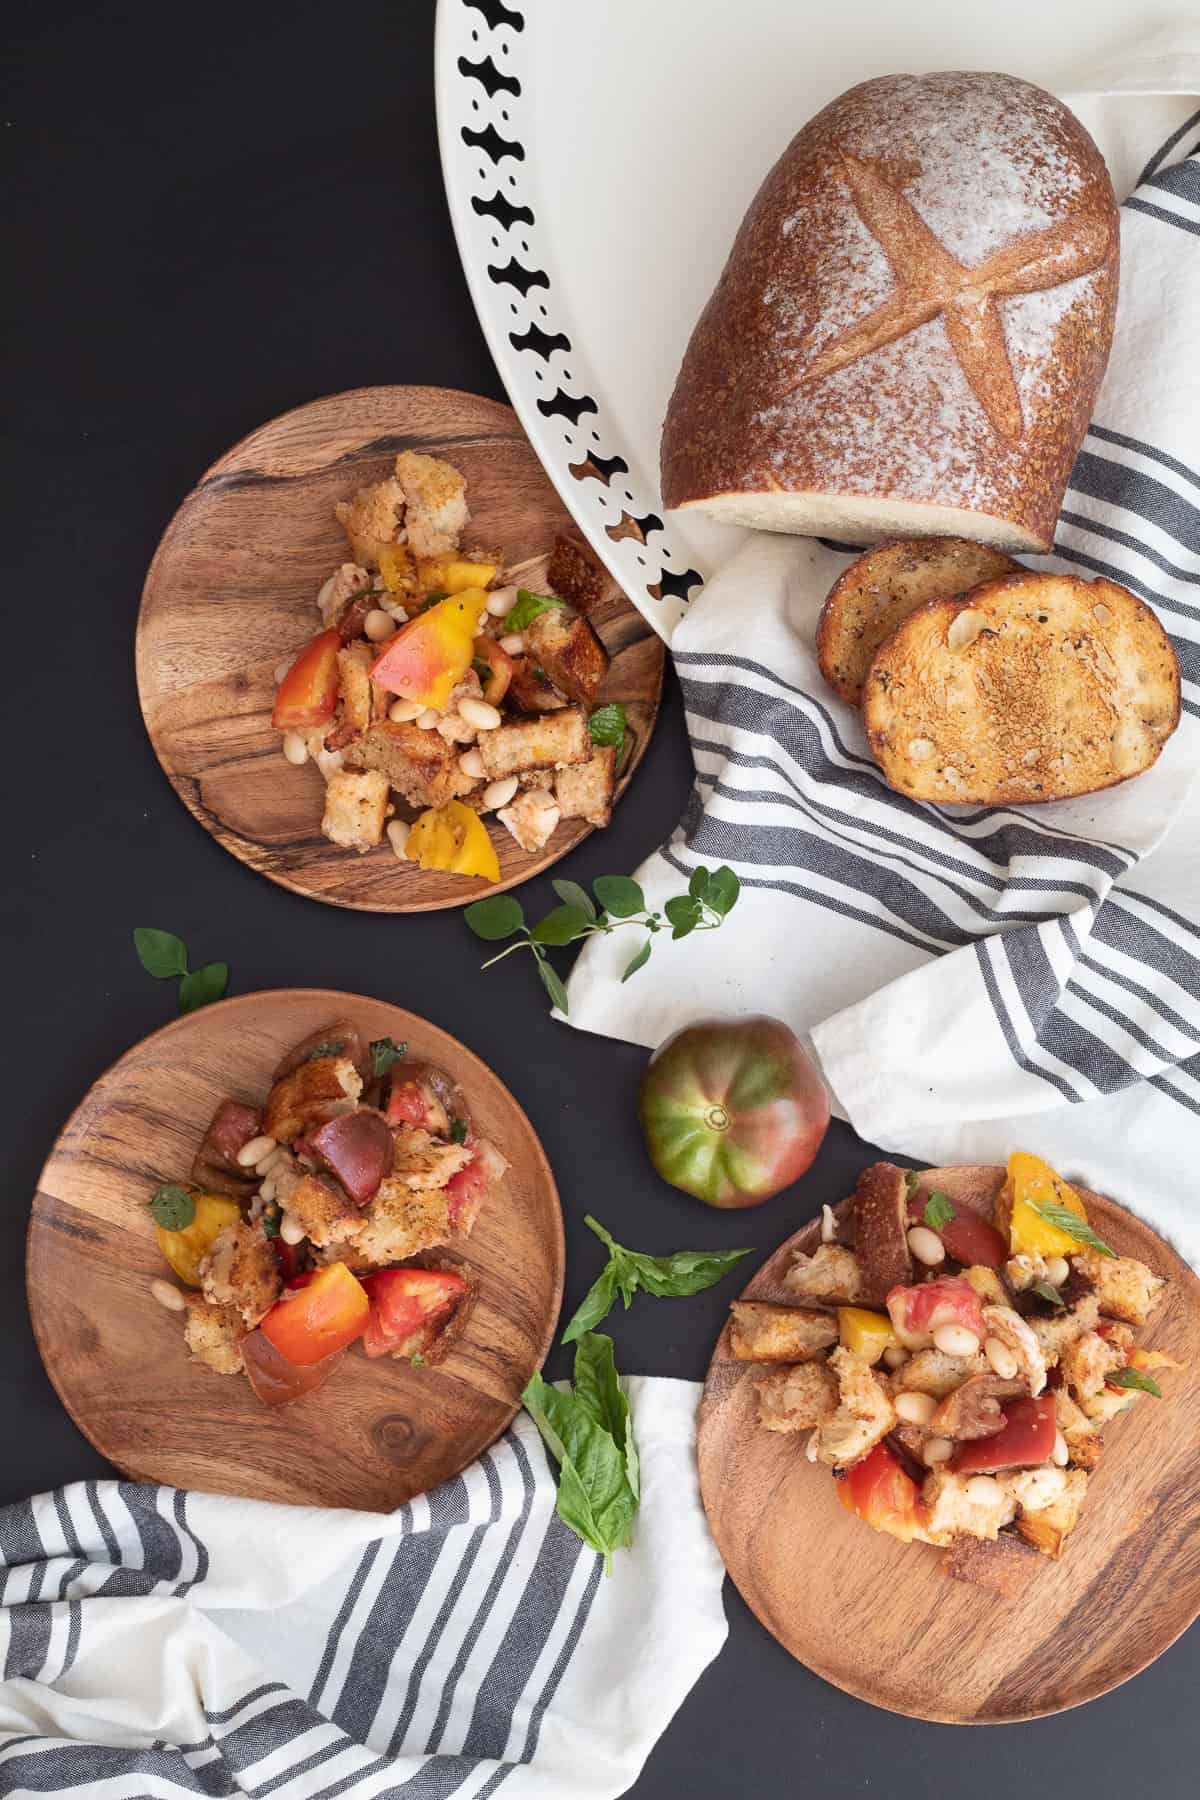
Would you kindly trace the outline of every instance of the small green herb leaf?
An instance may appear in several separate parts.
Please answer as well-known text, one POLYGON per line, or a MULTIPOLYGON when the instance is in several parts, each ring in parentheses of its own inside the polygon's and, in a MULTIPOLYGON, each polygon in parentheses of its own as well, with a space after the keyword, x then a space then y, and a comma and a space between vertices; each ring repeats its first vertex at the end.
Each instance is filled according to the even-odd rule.
POLYGON ((558 975, 544 957, 538 957, 539 975, 554 1007, 565 1016, 569 1013, 569 1004, 566 989, 558 975))
POLYGON ((394 1064, 402 1060, 407 1054, 407 1043, 396 1044, 390 1037, 384 1037, 369 1044, 372 1073, 375 1078, 379 1078, 386 1074, 394 1064))
POLYGON ((466 908, 463 915, 465 922, 476 936, 486 941, 499 941, 514 934, 524 926, 524 914, 520 903, 510 895, 495 895, 475 902, 466 908))
POLYGON ((946 1194, 938 1189, 929 1193, 923 1212, 924 1223, 937 1232, 952 1221, 956 1215, 956 1210, 946 1194))
POLYGON ((409 1359, 411 1367, 425 1367, 425 1358, 419 1351, 413 1353, 409 1359))
POLYGON ((580 883, 567 879, 555 879, 551 884, 557 896, 564 905, 577 907, 587 915, 588 919, 594 921, 596 917, 596 908, 586 889, 580 883))
POLYGON ((740 881, 732 869, 724 865, 708 874, 706 889, 702 897, 707 905, 722 917, 726 916, 736 903, 740 894, 740 881))
POLYGON ((418 611, 422 613, 450 596, 446 591, 436 591, 423 597, 419 605, 418 611))
POLYGON ((591 922, 581 907, 570 905, 563 905, 554 909, 535 925, 531 934, 534 942, 557 946, 566 945, 588 929, 591 922))
POLYGON ((273 1208, 268 1208, 262 1213, 261 1222, 263 1233, 269 1240, 280 1237, 281 1219, 278 1210, 273 1208))
POLYGON ((577 1399, 595 1423, 608 1432, 617 1446, 624 1446, 629 1409, 616 1372, 613 1340, 606 1335, 587 1332, 578 1338, 574 1367, 574 1386, 577 1399))
POLYGON ((228 965, 223 962, 212 962, 184 976, 179 986, 179 1006, 181 1012, 188 1013, 221 999, 228 985, 228 965))
POLYGON ((702 906, 699 900, 688 895, 675 897, 665 902, 664 909, 665 916, 672 927, 672 938, 677 940, 690 934, 700 922, 702 917, 702 906))
POLYGON ((908 1169, 904 1171, 904 1179, 908 1198, 911 1200, 919 1183, 920 1178, 918 1170, 908 1169))
POLYGON ((557 597, 546 595, 538 595, 524 589, 519 589, 516 602, 506 617, 505 624, 506 633, 521 632, 537 617, 551 609, 564 607, 566 603, 557 597))
POLYGON ((611 746, 615 748, 614 769, 619 773, 624 760, 626 746, 627 722, 626 709, 621 702, 612 702, 596 709, 591 714, 588 722, 590 738, 597 746, 611 746))
POLYGON ((593 882, 593 889, 602 908, 614 918, 627 918, 645 910, 646 904, 643 892, 638 883, 631 878, 623 876, 599 876, 593 882))
POLYGON ((1057 1308, 1064 1308, 1066 1304, 1058 1290, 1049 1281, 1040 1281, 1032 1285, 1030 1291, 1057 1308))
POLYGON ((1158 1399, 1162 1398, 1161 1390, 1153 1378, 1142 1371, 1132 1367, 1123 1367, 1109 1374, 1106 1378, 1107 1385, 1120 1389, 1143 1391, 1158 1399))
POLYGON ((646 964, 650 958, 652 945, 648 937, 641 947, 634 955, 626 966, 621 978, 622 984, 646 964))
POLYGON ((490 679, 492 673, 490 664, 482 658, 477 657, 472 659, 471 668, 482 684, 486 684, 490 679))
POLYGON ((1045 1221, 1061 1230, 1075 1241, 1090 1247, 1106 1257, 1116 1259, 1116 1253, 1095 1233, 1087 1222, 1069 1209, 1055 1202, 1031 1202, 1030 1205, 1035 1214, 1045 1221))
POLYGON ((180 1185, 168 1184, 160 1187, 148 1204, 157 1225, 168 1231, 182 1231, 193 1223, 195 1216, 195 1202, 191 1193, 180 1185))
POLYGON ((305 1056, 304 1061, 308 1062, 330 1056, 340 1056, 343 1052, 344 1046, 341 1040, 325 1040, 316 1045, 305 1056))
POLYGON ((587 1293, 567 1326, 562 1339, 564 1344, 574 1342, 606 1318, 617 1298, 616 1275, 615 1265, 610 1261, 587 1293))
POLYGON ((535 1374, 523 1391, 522 1400, 559 1467, 558 1515, 584 1542, 604 1556, 606 1569, 611 1569, 611 1552, 628 1544, 638 1501, 627 1477, 625 1453, 574 1393, 562 1393, 535 1374))
POLYGON ((136 928, 133 933, 135 949, 146 972, 158 980, 187 974, 188 965, 186 949, 181 939, 173 934, 152 928, 136 928))
POLYGON ((680 1251, 657 1257, 629 1250, 617 1243, 602 1225, 589 1214, 584 1221, 609 1249, 609 1262, 566 1327, 563 1342, 572 1342, 601 1322, 614 1304, 619 1293, 627 1309, 635 1293, 640 1290, 662 1297, 687 1297, 715 1284, 751 1251, 747 1249, 728 1251, 680 1251))
POLYGON ((465 1144, 469 1128, 468 1119, 461 1117, 456 1117, 451 1122, 449 1130, 450 1141, 458 1145, 465 1144))

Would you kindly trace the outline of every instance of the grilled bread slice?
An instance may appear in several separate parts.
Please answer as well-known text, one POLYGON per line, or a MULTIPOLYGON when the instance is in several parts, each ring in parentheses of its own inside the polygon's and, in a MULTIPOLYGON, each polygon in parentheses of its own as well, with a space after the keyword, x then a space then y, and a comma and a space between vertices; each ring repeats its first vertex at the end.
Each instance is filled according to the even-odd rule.
POLYGON ((912 612, 928 601, 963 594, 981 583, 1018 571, 1021 566, 999 550, 958 537, 928 537, 905 541, 894 540, 869 549, 842 573, 824 602, 817 629, 816 648, 820 671, 833 690, 851 705, 859 705, 870 664, 884 639, 912 612))
POLYGON ((1130 778, 1151 766, 1179 722, 1180 671, 1169 639, 1150 608, 1124 588, 1107 580, 1025 572, 983 584, 966 597, 928 602, 901 623, 879 649, 869 671, 862 707, 868 740, 890 786, 918 800, 992 805, 1037 803, 1089 793, 1130 778))

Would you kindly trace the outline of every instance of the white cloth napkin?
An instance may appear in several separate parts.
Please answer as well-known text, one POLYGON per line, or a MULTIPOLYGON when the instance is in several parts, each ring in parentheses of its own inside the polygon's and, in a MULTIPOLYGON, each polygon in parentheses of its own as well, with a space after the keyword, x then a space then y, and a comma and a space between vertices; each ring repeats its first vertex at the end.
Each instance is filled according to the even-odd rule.
MULTIPOLYGON (((637 872, 652 906, 683 887, 696 864, 731 863, 743 881, 743 898, 715 936, 697 934, 665 949, 623 987, 618 980, 629 949, 619 935, 590 942, 569 982, 571 1024, 650 1045, 703 1014, 763 1012, 783 1017, 814 1046, 840 1111, 868 1141, 931 1164, 998 1160, 1024 1146, 1136 1207, 1200 1261, 1200 1214, 1185 1191, 1200 1115, 1200 826, 1195 780, 1200 757, 1200 242, 1200 119, 1195 101, 1092 98, 1071 97, 1095 130, 1117 117, 1123 166, 1145 153, 1148 124, 1166 130, 1122 212, 1121 296, 1111 364, 1061 512, 1054 553, 1031 566, 1115 578, 1152 604, 1172 637, 1183 672, 1183 721, 1153 770, 1126 785, 1084 799, 1031 808, 985 809, 915 804, 889 791, 869 753, 858 712, 832 696, 816 669, 813 635, 822 598, 850 557, 815 540, 752 535, 693 603, 672 638, 698 780, 676 836, 637 872)), ((1176 86, 1200 91, 1200 56, 1175 55, 1176 86)), ((1112 88, 1128 96, 1141 79, 1132 66, 1112 88)))
POLYGON ((500 1791, 506 1800, 608 1800, 629 1788, 670 1717, 725 1640, 720 1563, 701 1512, 694 1458, 696 1383, 634 1377, 626 1383, 641 1460, 641 1503, 632 1550, 614 1555, 612 1575, 554 1515, 555 1481, 535 1427, 523 1413, 500 1442, 454 1481, 387 1516, 271 1505, 124 1483, 79 1483, 0 1512, 0 1795, 151 1796, 254 1794, 257 1800, 361 1800, 404 1793, 406 1800, 479 1800, 500 1791))

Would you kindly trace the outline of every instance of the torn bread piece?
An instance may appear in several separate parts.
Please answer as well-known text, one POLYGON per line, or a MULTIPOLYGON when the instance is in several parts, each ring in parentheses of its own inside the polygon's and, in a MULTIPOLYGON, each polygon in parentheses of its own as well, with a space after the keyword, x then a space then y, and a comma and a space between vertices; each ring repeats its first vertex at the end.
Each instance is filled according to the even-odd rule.
POLYGON ((309 1126, 353 1109, 362 1092, 363 1080, 351 1058, 343 1055, 312 1056, 277 1080, 271 1088, 263 1117, 262 1131, 281 1144, 289 1144, 309 1126))
POLYGON ((524 630, 524 638, 528 654, 546 673, 555 687, 570 700, 590 708, 594 703, 608 671, 610 656, 590 623, 583 615, 566 608, 554 607, 536 616, 524 630))
POLYGON ((994 1540, 960 1536, 954 1539, 941 1559, 946 1575, 1006 1599, 1011 1599, 1021 1592, 1039 1566, 1036 1549, 1013 1530, 1003 1527, 994 1540))
POLYGON ((223 1227, 214 1240, 201 1268, 202 1288, 205 1297, 213 1306, 231 1306, 238 1312, 247 1328, 253 1328, 273 1305, 281 1290, 282 1284, 275 1255, 262 1229, 244 1220, 223 1227))
POLYGON ((396 455, 395 470, 406 501, 405 524, 408 546, 417 558, 435 557, 457 548, 469 518, 465 495, 466 479, 448 461, 413 451, 406 451, 396 455))
POLYGON ((828 1364, 822 1361, 812 1361, 773 1372, 756 1384, 759 1424, 765 1429, 779 1433, 806 1431, 832 1418, 838 1405, 838 1382, 828 1364))
POLYGON ((378 570, 380 549, 385 545, 400 542, 406 491, 396 478, 387 479, 361 488, 347 501, 335 501, 334 514, 346 534, 355 563, 369 571, 378 570))
POLYGON ((381 843, 389 807, 389 782, 380 771, 344 769, 332 773, 327 784, 321 827, 323 835, 334 844, 362 854, 381 843))
POLYGON ((580 707, 568 707, 556 713, 526 720, 514 720, 482 734, 477 747, 487 780, 491 781, 532 770, 556 771, 570 765, 586 763, 590 758, 592 746, 586 715, 580 707))
POLYGON ((810 1255, 797 1253, 792 1265, 783 1277, 783 1286, 789 1293, 832 1304, 850 1304, 863 1298, 863 1288, 859 1263, 854 1251, 834 1243, 823 1243, 810 1255))
POLYGON ((909 1285, 913 1278, 913 1263, 907 1240, 909 1187, 904 1170, 886 1161, 870 1165, 858 1178, 852 1203, 853 1231, 863 1294, 881 1305, 892 1287, 909 1285))
POLYGON ((837 1317, 831 1313, 757 1302, 737 1301, 731 1305, 730 1345, 734 1359, 741 1361, 805 1362, 838 1341, 837 1317))
POLYGON ((1138 1328, 1144 1327, 1165 1290, 1167 1283, 1136 1258, 1107 1257, 1095 1250, 1083 1248, 1070 1257, 1071 1266, 1090 1283, 1095 1292, 1100 1313, 1138 1328))
POLYGON ((509 804, 498 809, 496 816, 523 850, 532 855, 540 851, 550 839, 559 824, 561 815, 559 806, 553 794, 546 788, 538 786, 519 792, 509 804))
POLYGON ((231 1304, 212 1304, 193 1292, 186 1297, 185 1339, 193 1359, 202 1363, 215 1373, 235 1376, 245 1368, 239 1344, 247 1329, 239 1310, 231 1304))
POLYGON ((831 1353, 828 1365, 838 1380, 839 1403, 835 1413, 820 1426, 816 1438, 815 1460, 834 1467, 848 1467, 868 1454, 898 1423, 892 1400, 881 1380, 862 1358, 840 1346, 831 1353))
POLYGON ((450 799, 464 796, 477 783, 461 770, 460 751, 436 730, 422 731, 412 721, 398 722, 383 719, 376 721, 344 751, 347 766, 377 772, 412 805, 420 809, 440 806, 450 799))
POLYGON ((559 770, 554 779, 554 792, 562 819, 581 818, 601 829, 610 823, 615 794, 616 776, 616 750, 614 746, 594 746, 588 762, 559 770))

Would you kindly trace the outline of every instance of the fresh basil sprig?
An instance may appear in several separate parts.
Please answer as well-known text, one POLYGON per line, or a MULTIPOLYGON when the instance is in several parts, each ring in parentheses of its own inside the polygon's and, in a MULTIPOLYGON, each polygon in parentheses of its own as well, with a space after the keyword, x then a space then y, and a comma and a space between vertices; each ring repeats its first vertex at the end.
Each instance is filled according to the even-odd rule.
POLYGON ((188 956, 184 942, 174 934, 156 929, 143 927, 134 929, 133 939, 136 952, 146 972, 156 979, 181 977, 178 992, 180 1012, 189 1012, 220 999, 228 986, 228 964, 215 961, 194 971, 189 971, 188 956))
POLYGON ((535 618, 552 609, 564 607, 566 602, 554 596, 533 594, 530 590, 519 589, 517 599, 505 619, 505 633, 523 632, 535 618))
POLYGON ((404 1059, 407 1054, 407 1041, 398 1045, 388 1036, 370 1042, 369 1047, 373 1077, 378 1078, 386 1074, 394 1064, 404 1059))
POLYGON ((465 1144, 468 1134, 469 1124, 466 1118, 460 1116, 455 1118, 450 1122, 449 1133, 450 1141, 458 1145, 465 1144))
POLYGON ((692 872, 687 893, 666 901, 662 910, 649 911, 641 885, 627 876, 599 876, 591 883, 595 901, 581 884, 567 880, 553 880, 552 886, 561 903, 530 928, 519 900, 508 894, 490 896, 467 907, 462 917, 474 934, 488 943, 519 935, 519 940, 481 965, 485 969, 517 950, 530 949, 553 1006, 566 1015, 569 1007, 565 987, 546 955, 548 947, 563 947, 594 934, 609 934, 624 925, 642 926, 648 936, 626 966, 621 978, 623 983, 648 962, 654 935, 669 928, 672 941, 698 930, 717 930, 740 896, 740 882, 732 869, 724 866, 713 871, 700 867, 692 872))
POLYGON ((659 1257, 633 1251, 621 1245, 589 1214, 584 1221, 609 1249, 609 1261, 572 1318, 563 1335, 564 1344, 581 1339, 608 1315, 620 1295, 627 1310, 638 1290, 662 1297, 685 1297, 705 1290, 723 1278, 751 1250, 713 1251, 679 1251, 659 1257))
POLYGON ((611 702, 595 709, 590 715, 588 722, 589 734, 593 743, 601 747, 610 746, 615 747, 614 773, 619 775, 625 758, 627 738, 627 718, 625 706, 620 702, 611 702))
POLYGON ((195 1199, 187 1189, 175 1184, 165 1184, 158 1189, 148 1204, 157 1225, 170 1232, 182 1231, 193 1223, 195 1216, 195 1199))
POLYGON ((1116 1254, 1092 1229, 1086 1221, 1068 1208, 1056 1202, 1031 1202, 1030 1206, 1034 1213, 1047 1223, 1061 1230, 1075 1241, 1091 1248, 1106 1257, 1116 1260, 1116 1254))
POLYGON ((924 1223, 936 1231, 941 1229, 952 1221, 956 1215, 956 1210, 946 1194, 939 1190, 933 1190, 928 1195, 923 1214, 924 1223))
POLYGON ((532 1376, 521 1398, 560 1469, 556 1509, 559 1517, 582 1541, 604 1557, 606 1573, 610 1573, 612 1552, 629 1545, 640 1496, 638 1460, 629 1408, 617 1376, 611 1338, 587 1333, 576 1346, 573 1390, 564 1391, 545 1382, 539 1373, 532 1376))
POLYGON ((1039 1281, 1033 1284, 1030 1291, 1057 1308, 1065 1308, 1066 1303, 1060 1293, 1049 1281, 1039 1281))
POLYGON ((1108 1385, 1118 1389, 1143 1391, 1158 1399, 1162 1398, 1161 1390, 1153 1378, 1136 1368, 1126 1366, 1111 1373, 1105 1378, 1108 1385))

